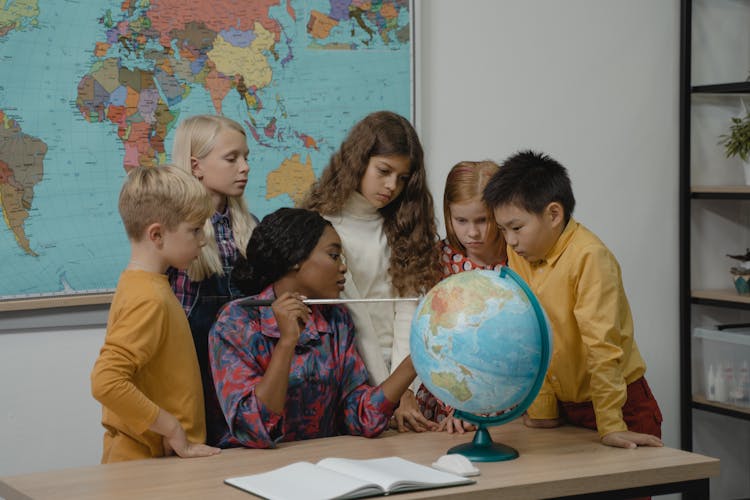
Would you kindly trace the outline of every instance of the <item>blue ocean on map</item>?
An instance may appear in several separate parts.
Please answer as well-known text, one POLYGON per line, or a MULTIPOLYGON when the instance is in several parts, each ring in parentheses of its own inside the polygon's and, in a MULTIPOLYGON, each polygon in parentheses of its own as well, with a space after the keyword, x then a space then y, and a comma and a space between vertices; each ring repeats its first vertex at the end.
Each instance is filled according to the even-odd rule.
MULTIPOLYGON (((108 58, 116 57, 124 68, 154 73, 154 59, 147 57, 149 49, 162 49, 151 40, 141 52, 126 52, 139 38, 134 28, 145 19, 149 3, 93 0, 12 0, 0 8, 0 126, 10 130, 13 123, 23 133, 46 143, 42 180, 34 185, 28 213, 6 213, 11 205, 1 198, 6 181, 8 189, 17 185, 23 168, 10 166, 9 174, 2 171, 5 151, 0 130, 0 238, 0 300, 107 291, 112 290, 129 257, 129 247, 117 210, 117 197, 126 172, 124 162, 126 147, 113 121, 87 119, 77 104, 80 83, 108 58), (12 29, 4 31, 3 19, 16 19, 12 29), (107 36, 107 30, 120 32, 115 44, 107 36), (123 9, 128 4, 140 4, 139 8, 123 9), (13 227, 12 220, 22 220, 20 227, 13 227)), ((250 151, 250 182, 245 193, 252 212, 259 217, 294 202, 289 193, 271 193, 265 181, 287 160, 297 158, 302 165, 309 163, 317 177, 351 126, 369 112, 386 108, 412 118, 411 40, 396 39, 395 31, 384 37, 384 15, 399 7, 398 16, 388 18, 389 25, 409 30, 409 5, 402 2, 367 3, 380 12, 364 12, 359 20, 342 18, 325 37, 314 39, 308 30, 316 13, 327 22, 335 5, 351 4, 348 12, 356 12, 360 2, 288 1, 270 7, 264 14, 278 24, 280 33, 273 49, 263 54, 274 75, 270 83, 254 92, 261 105, 253 109, 233 87, 221 100, 221 113, 245 125, 250 151)), ((210 90, 197 81, 182 81, 187 91, 167 104, 175 118, 163 138, 165 154, 157 162, 169 161, 175 127, 180 119, 195 114, 216 113, 210 90)), ((112 94, 110 104, 121 105, 126 93, 112 94)), ((234 33, 229 25, 224 33, 240 40, 244 33, 234 33)), ((174 60, 183 56, 173 40, 174 60)), ((167 102, 163 89, 159 87, 161 100, 167 102)))

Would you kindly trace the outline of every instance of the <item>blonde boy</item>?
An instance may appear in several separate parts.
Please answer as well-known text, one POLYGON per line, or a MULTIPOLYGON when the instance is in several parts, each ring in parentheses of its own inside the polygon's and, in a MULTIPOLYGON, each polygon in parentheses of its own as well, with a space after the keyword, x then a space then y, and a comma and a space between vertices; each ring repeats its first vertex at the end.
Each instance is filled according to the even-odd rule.
POLYGON ((174 166, 135 168, 129 174, 120 192, 119 209, 131 246, 131 259, 120 277, 110 310, 105 340, 91 375, 92 395, 103 405, 102 423, 105 428, 102 463, 166 456, 175 453, 183 458, 216 454, 220 450, 204 445, 206 434, 200 373, 187 319, 164 274, 169 265, 183 270, 198 256, 204 243, 203 224, 212 211, 209 195, 198 181, 174 166))

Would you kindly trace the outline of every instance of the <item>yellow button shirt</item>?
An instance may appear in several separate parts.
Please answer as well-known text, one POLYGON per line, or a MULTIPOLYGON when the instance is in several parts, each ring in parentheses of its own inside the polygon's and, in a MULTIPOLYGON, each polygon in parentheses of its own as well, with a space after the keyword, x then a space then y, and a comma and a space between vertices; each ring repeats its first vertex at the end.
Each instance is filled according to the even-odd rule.
POLYGON ((509 266, 525 280, 539 300, 551 323, 554 346, 550 366, 539 394, 528 410, 529 417, 536 419, 550 419, 559 417, 557 402, 579 402, 592 401, 600 436, 627 429, 621 410, 627 398, 626 386, 644 375, 646 367, 635 342, 632 317, 622 282, 619 264, 614 256, 596 235, 571 218, 561 235, 543 260, 532 264, 508 248, 509 266))

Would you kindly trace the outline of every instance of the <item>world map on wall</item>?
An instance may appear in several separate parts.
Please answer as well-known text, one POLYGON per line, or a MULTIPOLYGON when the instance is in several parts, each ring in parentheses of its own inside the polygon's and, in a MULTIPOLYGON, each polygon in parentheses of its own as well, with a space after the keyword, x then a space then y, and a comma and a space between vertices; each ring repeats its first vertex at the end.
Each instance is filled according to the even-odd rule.
POLYGON ((196 114, 221 114, 242 123, 248 136, 250 172, 246 195, 251 211, 259 218, 281 206, 289 206, 300 200, 353 124, 373 110, 388 109, 411 118, 411 21, 409 0, 0 0, 0 295, 1 300, 89 293, 112 290, 129 256, 129 247, 117 210, 117 197, 127 171, 136 165, 152 166, 169 163, 174 130, 181 119, 196 114))

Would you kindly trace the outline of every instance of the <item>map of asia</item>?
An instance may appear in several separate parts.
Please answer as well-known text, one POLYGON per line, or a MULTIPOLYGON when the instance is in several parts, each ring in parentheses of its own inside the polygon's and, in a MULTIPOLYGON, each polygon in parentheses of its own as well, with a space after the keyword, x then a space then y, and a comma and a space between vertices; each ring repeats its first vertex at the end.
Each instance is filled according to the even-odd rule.
POLYGON ((169 162, 175 128, 181 119, 196 114, 222 114, 244 124, 249 144, 250 181, 245 192, 251 211, 259 217, 300 200, 353 124, 372 110, 388 109, 411 118, 411 4, 405 0, 0 0, 0 285, 0 301, 111 291, 128 258, 129 248, 117 210, 119 190, 128 169, 138 165, 153 166, 169 162))

